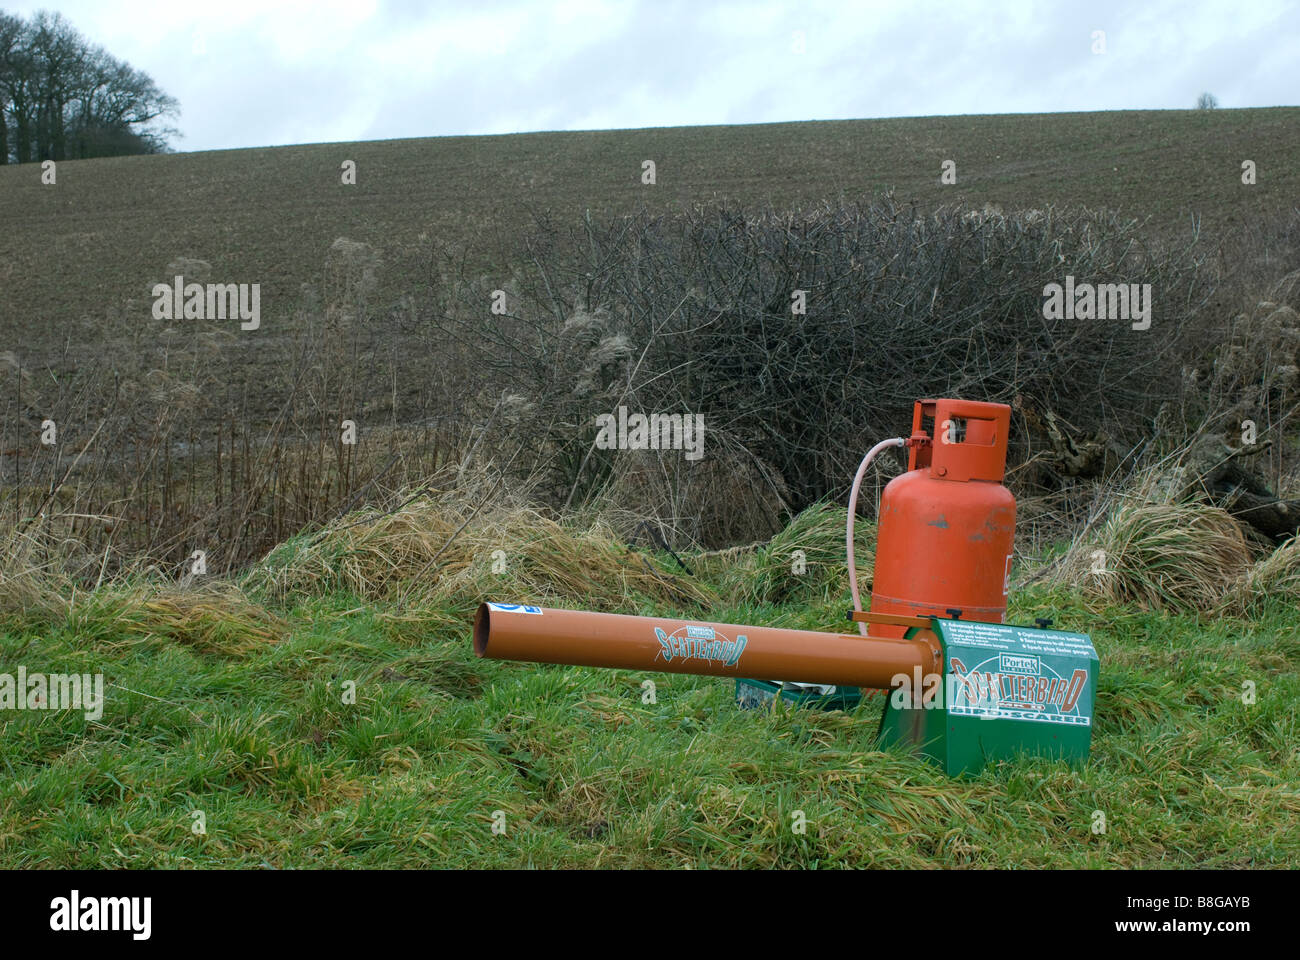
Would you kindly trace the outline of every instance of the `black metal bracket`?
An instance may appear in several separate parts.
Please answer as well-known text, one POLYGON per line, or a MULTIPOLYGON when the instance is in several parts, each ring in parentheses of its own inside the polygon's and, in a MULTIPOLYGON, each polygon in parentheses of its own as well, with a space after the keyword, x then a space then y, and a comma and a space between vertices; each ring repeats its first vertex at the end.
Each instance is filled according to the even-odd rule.
POLYGON ((669 545, 660 531, 650 525, 648 521, 644 520, 638 524, 635 532, 639 532, 644 529, 654 545, 667 552, 680 567, 689 575, 694 576, 694 572, 676 553, 669 545))

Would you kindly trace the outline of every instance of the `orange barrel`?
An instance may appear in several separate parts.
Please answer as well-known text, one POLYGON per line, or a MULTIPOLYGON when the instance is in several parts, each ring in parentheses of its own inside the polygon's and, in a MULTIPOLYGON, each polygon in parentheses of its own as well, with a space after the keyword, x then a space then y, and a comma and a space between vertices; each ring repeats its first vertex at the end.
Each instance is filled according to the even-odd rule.
MULTIPOLYGON (((1011 408, 1003 404, 940 399, 916 402, 908 471, 892 480, 883 491, 879 505, 877 543, 870 611, 877 613, 950 617, 949 610, 958 609, 962 619, 1002 623, 1006 608, 1016 509, 1014 496, 1003 486, 1011 408)), ((880 635, 901 637, 907 628, 880 626, 880 635)))
POLYGON ((486 602, 479 606, 474 622, 474 649, 478 657, 765 680, 776 680, 888 689, 898 674, 919 677, 939 670, 941 659, 937 638, 926 629, 910 640, 846 634, 565 610, 523 604, 486 602))

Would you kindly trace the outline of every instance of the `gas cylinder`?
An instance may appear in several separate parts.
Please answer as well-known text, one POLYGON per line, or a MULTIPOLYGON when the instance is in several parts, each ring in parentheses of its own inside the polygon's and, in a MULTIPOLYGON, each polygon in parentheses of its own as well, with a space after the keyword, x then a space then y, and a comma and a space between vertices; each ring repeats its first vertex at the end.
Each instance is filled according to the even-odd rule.
MULTIPOLYGON (((915 402, 907 472, 894 478, 885 488, 880 499, 871 612, 952 618, 1003 623, 1006 609, 1016 510, 1015 497, 1003 486, 1011 408, 1003 404, 937 398, 915 402)), ((880 636, 902 637, 907 629, 902 627, 880 627, 880 636)))

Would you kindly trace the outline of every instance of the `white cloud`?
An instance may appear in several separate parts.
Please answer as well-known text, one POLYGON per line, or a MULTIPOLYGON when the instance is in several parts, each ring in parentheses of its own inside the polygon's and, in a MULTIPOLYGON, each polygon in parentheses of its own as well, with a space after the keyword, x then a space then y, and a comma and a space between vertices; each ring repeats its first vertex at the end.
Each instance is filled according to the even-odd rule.
MULTIPOLYGON (((1219 3, 1158 0, 1139 6, 1108 0, 1082 6, 1030 1, 991 6, 972 0, 871 3, 729 2, 563 0, 547 5, 527 0, 483 0, 473 5, 415 0, 227 0, 178 4, 168 0, 112 3, 65 0, 59 9, 84 35, 149 73, 181 103, 182 149, 207 149, 295 142, 570 129, 967 113, 1190 107, 1203 88, 1213 91, 1225 107, 1294 103, 1300 70, 1290 52, 1300 40, 1300 22, 1281 0, 1223 9, 1219 3), (1091 54, 1091 31, 1107 31, 1107 54, 1091 54), (792 50, 795 31, 803 34, 805 52, 792 50)), ((5 8, 27 15, 49 2, 11 2, 5 8)))

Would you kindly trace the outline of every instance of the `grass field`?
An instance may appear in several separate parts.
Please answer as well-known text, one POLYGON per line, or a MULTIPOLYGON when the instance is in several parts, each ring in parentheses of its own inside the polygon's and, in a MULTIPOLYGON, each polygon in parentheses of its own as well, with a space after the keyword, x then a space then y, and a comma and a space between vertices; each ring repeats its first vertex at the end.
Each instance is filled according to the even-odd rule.
MULTIPOLYGON (((277 602, 264 587, 274 576, 208 603, 117 585, 80 597, 70 614, 44 622, 8 618, 0 634, 0 663, 23 663, 29 672, 104 672, 108 705, 97 722, 75 712, 5 712, 0 787, 0 864, 9 867, 1188 867, 1300 866, 1300 772, 1296 705, 1300 700, 1300 612, 1277 603, 1251 622, 1149 612, 1039 587, 1016 593, 1009 620, 1054 616, 1058 628, 1090 632, 1102 663, 1091 762, 1080 770, 1040 758, 1001 763, 970 779, 950 779, 922 760, 873 748, 880 700, 849 713, 740 711, 725 680, 476 660, 471 650, 468 616, 485 589, 454 588, 404 605, 394 597, 295 590, 277 602), (656 703, 645 703, 641 683, 657 683, 656 703), (808 819, 806 834, 791 829, 796 809, 808 819), (1256 686, 1256 703, 1241 699, 1246 680, 1256 686), (347 682, 355 683, 355 703, 344 703, 347 682)), ((780 606, 754 601, 768 589, 754 567, 713 560, 697 588, 717 600, 684 607, 632 590, 621 611, 837 630, 849 601, 843 567, 780 606)), ((607 575, 585 596, 536 596, 558 606, 603 605, 622 588, 607 575)), ((502 600, 537 591, 505 576, 502 600)), ((293 563, 293 544, 270 564, 293 563)))

